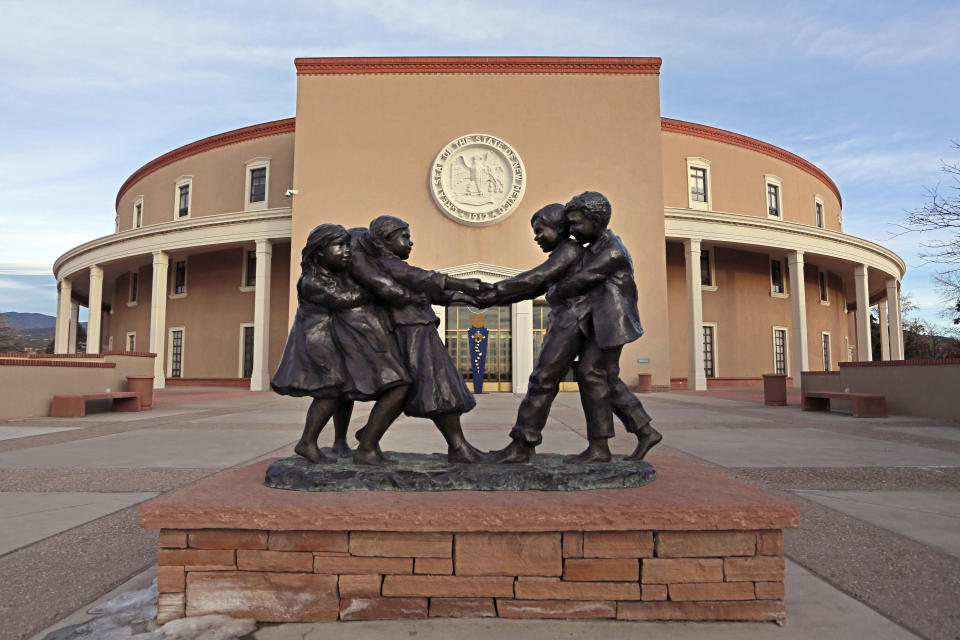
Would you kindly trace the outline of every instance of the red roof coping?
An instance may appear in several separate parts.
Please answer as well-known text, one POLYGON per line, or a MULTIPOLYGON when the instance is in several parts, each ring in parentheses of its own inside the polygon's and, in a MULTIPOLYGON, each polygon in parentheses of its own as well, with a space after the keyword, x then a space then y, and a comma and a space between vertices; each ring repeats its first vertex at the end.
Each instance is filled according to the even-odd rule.
POLYGON ((103 351, 100 355, 106 356, 109 355, 134 356, 155 358, 158 354, 147 352, 135 352, 120 350, 109 350, 107 351, 103 351))
POLYGON ((718 141, 761 153, 790 164, 806 172, 821 181, 834 193, 842 208, 842 198, 838 188, 831 178, 818 167, 797 155, 768 143, 746 136, 725 130, 695 123, 667 118, 661 118, 661 131, 683 134, 718 141))
POLYGON ((834 376, 839 375, 839 371, 802 371, 802 376, 834 376))
POLYGON ((952 357, 950 358, 935 358, 921 359, 899 360, 877 361, 845 362, 838 363, 840 367, 866 367, 889 366, 909 366, 932 365, 955 365, 960 364, 960 357, 952 357))
POLYGON ((115 208, 119 206, 119 201, 129 188, 135 183, 150 173, 184 158, 206 151, 233 144, 257 138, 293 132, 295 127, 295 118, 288 118, 246 127, 218 134, 187 144, 158 157, 139 168, 125 181, 118 192, 115 203, 115 208))
POLYGON ((599 74, 632 75, 641 74, 658 75, 663 59, 656 57, 565 57, 543 56, 457 56, 449 57, 415 56, 411 57, 360 57, 298 58, 294 60, 298 75, 422 74, 599 74))
POLYGON ((103 362, 65 361, 54 361, 43 359, 24 359, 0 358, 0 366, 34 366, 57 367, 92 368, 115 368, 117 363, 107 362, 103 362))

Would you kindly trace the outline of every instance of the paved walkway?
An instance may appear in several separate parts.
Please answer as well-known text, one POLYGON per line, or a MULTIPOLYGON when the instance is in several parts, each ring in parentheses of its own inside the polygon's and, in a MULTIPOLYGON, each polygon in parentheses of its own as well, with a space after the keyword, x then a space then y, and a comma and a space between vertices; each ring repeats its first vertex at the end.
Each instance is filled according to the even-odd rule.
MULTIPOLYGON (((765 407, 756 399, 712 391, 699 394, 672 392, 642 396, 666 440, 655 452, 681 456, 786 498, 800 507, 801 528, 786 534, 788 624, 709 624, 447 620, 309 625, 266 625, 251 636, 260 639, 365 637, 488 638, 493 633, 511 637, 549 638, 586 636, 700 638, 958 638, 960 628, 960 423, 894 416, 887 419, 855 419, 842 414, 802 413, 797 406, 765 407)), ((158 392, 154 411, 141 413, 93 414, 77 419, 37 418, 0 423, 0 638, 26 638, 82 620, 89 605, 111 590, 124 591, 149 582, 156 559, 156 532, 139 530, 136 505, 151 497, 258 458, 288 455, 299 433, 308 401, 225 388, 176 388, 158 392)), ((480 448, 503 447, 520 398, 509 393, 478 396, 479 408, 464 417, 465 433, 480 448)), ((556 401, 541 450, 562 453, 580 451, 586 442, 578 395, 564 392, 556 401)), ((443 439, 430 422, 405 418, 395 423, 384 440, 385 450, 441 451, 443 439)), ((633 438, 617 437, 612 444, 616 453, 630 453, 633 438)), ((354 420, 361 425, 370 405, 358 405, 354 420)))

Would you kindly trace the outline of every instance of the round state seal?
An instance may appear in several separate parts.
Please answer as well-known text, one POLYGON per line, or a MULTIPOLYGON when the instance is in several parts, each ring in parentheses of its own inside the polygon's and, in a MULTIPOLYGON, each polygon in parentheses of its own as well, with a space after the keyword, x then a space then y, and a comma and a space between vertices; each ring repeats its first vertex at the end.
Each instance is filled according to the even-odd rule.
POLYGON ((523 163, 516 151, 508 144, 497 137, 486 134, 471 134, 457 138, 444 146, 435 159, 430 176, 431 191, 437 204, 446 215, 459 223, 475 226, 491 225, 504 219, 515 210, 523 196, 525 188, 525 171, 523 163))

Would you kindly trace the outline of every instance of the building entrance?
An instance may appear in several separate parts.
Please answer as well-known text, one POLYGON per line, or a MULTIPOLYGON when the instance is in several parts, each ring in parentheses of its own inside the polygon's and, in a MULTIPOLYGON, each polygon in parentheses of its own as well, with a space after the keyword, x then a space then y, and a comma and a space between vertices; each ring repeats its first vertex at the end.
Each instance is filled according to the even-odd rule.
POLYGON ((488 337, 486 363, 483 387, 484 392, 512 391, 512 345, 511 306, 492 307, 482 310, 462 305, 454 305, 446 309, 445 339, 447 350, 467 384, 472 390, 472 373, 467 331, 472 327, 472 317, 478 313, 484 316, 485 326, 489 332, 488 337))

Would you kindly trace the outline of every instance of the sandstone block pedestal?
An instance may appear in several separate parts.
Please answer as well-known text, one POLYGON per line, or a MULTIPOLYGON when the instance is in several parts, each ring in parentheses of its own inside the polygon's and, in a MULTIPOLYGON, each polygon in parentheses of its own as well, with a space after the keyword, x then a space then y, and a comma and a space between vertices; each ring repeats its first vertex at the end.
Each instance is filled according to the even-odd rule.
POLYGON ((785 501, 674 457, 653 457, 659 479, 645 487, 567 492, 537 491, 362 492, 332 493, 282 491, 262 485, 267 461, 230 471, 144 504, 140 512, 141 526, 159 530, 159 622, 185 616, 219 613, 265 621, 288 622, 448 617, 563 618, 612 618, 628 620, 785 620, 782 529, 797 527, 798 509, 785 501))

